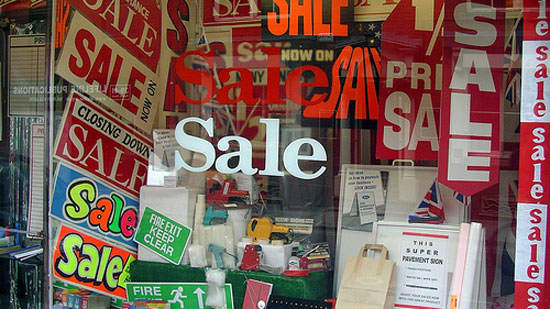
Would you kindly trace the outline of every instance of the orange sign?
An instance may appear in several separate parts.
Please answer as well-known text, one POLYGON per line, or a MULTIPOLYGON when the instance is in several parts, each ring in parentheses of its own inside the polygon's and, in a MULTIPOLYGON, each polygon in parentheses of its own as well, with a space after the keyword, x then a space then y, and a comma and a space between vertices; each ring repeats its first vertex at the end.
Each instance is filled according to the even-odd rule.
POLYGON ((63 281, 110 296, 122 299, 126 299, 126 294, 125 283, 128 275, 127 270, 128 266, 136 259, 136 255, 128 251, 121 249, 103 241, 87 235, 81 232, 62 225, 59 232, 54 250, 53 263, 54 276, 63 281))

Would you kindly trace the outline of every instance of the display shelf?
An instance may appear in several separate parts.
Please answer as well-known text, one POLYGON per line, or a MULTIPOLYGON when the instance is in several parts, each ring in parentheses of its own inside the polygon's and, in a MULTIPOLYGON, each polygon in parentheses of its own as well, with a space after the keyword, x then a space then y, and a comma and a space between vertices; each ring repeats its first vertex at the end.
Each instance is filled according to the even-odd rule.
MULTIPOLYGON (((325 288, 329 286, 329 272, 312 272, 306 277, 289 277, 258 271, 227 270, 226 283, 232 284, 232 288, 234 301, 234 308, 241 308, 243 303, 246 287, 246 279, 252 279, 273 284, 272 295, 314 300, 323 300, 329 298, 329 291, 325 288)), ((155 262, 135 261, 130 265, 130 281, 137 282, 206 282, 205 273, 204 269, 200 268, 193 268, 187 265, 175 265, 155 262)))

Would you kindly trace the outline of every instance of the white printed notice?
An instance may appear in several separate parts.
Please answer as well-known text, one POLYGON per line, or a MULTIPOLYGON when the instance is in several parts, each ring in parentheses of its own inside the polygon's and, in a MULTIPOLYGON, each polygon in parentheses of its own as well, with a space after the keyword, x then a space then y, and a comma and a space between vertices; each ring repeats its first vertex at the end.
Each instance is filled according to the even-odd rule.
POLYGON ((374 193, 373 191, 360 191, 355 193, 354 206, 356 204, 359 215, 361 224, 365 224, 370 223, 377 221, 377 217, 376 213, 374 193))
POLYGON ((422 308, 427 309, 434 308, 445 308, 447 285, 448 262, 447 258, 448 236, 446 235, 408 232, 403 232, 401 238, 401 250, 399 258, 397 262, 396 281, 396 291, 395 308, 422 308))
POLYGON ((353 230, 372 231, 372 223, 377 221, 377 213, 382 214, 385 203, 385 198, 381 172, 368 166, 358 165, 343 165, 341 175, 341 189, 340 206, 343 210, 342 215, 342 224, 343 228, 353 230))
POLYGON ((367 169, 360 166, 345 166, 343 175, 344 191, 344 213, 348 213, 354 209, 353 205, 353 201, 355 198, 355 193, 362 191, 371 191, 373 194, 374 202, 376 206, 381 206, 385 204, 383 189, 380 171, 377 170, 367 169))

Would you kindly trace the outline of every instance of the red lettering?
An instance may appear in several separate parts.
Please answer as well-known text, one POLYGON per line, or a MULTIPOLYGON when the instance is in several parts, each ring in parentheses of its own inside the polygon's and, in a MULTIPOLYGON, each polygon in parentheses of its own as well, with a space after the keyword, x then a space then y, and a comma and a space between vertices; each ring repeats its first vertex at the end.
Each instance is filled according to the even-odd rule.
POLYGON ((109 87, 106 89, 107 93, 105 94, 111 98, 116 101, 120 104, 122 102, 123 98, 116 90, 116 86, 118 82, 118 79, 123 60, 121 56, 117 56, 115 60, 115 64, 112 71, 111 77, 109 80, 109 87))
POLYGON ((253 96, 253 78, 252 74, 249 69, 243 68, 230 68, 222 70, 219 75, 220 81, 225 82, 229 81, 230 77, 230 72, 234 71, 239 72, 240 77, 240 81, 231 84, 225 85, 218 90, 217 97, 218 101, 222 104, 235 104, 242 100, 246 104, 251 105, 256 103, 259 100, 253 96), (232 100, 230 97, 231 90, 236 88, 240 88, 240 94, 238 90, 233 93, 239 93, 238 97, 232 100))
POLYGON ((120 222, 121 233, 126 237, 129 238, 133 235, 135 227, 136 227, 137 220, 137 216, 135 211, 133 210, 126 210, 122 215, 120 222))
MULTIPOLYGON (((141 72, 134 67, 133 66, 129 77, 128 86, 128 90, 131 94, 131 96, 141 100, 142 91, 136 86, 136 82, 140 82, 143 86, 146 81, 146 75, 141 72)), ((122 106, 134 114, 137 114, 138 107, 129 100, 132 98, 126 98, 128 99, 123 101, 122 106)))
POLYGON ((95 49, 95 39, 93 35, 88 31, 84 29, 80 29, 77 33, 75 37, 75 46, 77 51, 80 56, 80 59, 71 54, 69 58, 68 66, 72 73, 81 78, 85 77, 89 71, 91 63, 90 58, 87 51, 93 52, 95 49), (78 64, 79 60, 81 63, 80 67, 78 64))
POLYGON ((546 107, 544 103, 542 102, 538 102, 534 105, 533 109, 533 113, 538 117, 543 117, 546 113, 545 114, 546 108, 546 107))
POLYGON ((267 12, 267 26, 269 31, 274 35, 282 35, 286 33, 288 29, 289 17, 288 10, 289 10, 287 2, 284 0, 273 0, 273 4, 277 6, 279 12, 267 12))
POLYGON ((262 104, 283 104, 286 102, 280 98, 279 89, 279 83, 281 62, 280 61, 281 49, 277 47, 272 47, 270 48, 262 48, 261 50, 267 54, 267 61, 268 59, 267 68, 267 95, 266 99, 262 104))
POLYGON ((95 82, 102 86, 107 85, 108 81, 109 74, 110 64, 112 53, 112 49, 107 46, 108 45, 103 45, 99 51, 91 69, 88 74, 87 79, 86 77, 86 82, 91 85, 95 82))
POLYGON ((544 81, 540 81, 538 82, 537 83, 537 100, 544 100, 544 81))
POLYGON ((204 99, 194 100, 188 97, 184 92, 181 85, 176 85, 175 94, 176 102, 184 101, 191 104, 202 104, 207 102, 215 95, 215 81, 212 75, 205 71, 190 69, 185 66, 185 59, 189 56, 195 55, 203 58, 208 63, 209 67, 214 69, 213 52, 205 53, 196 49, 195 51, 190 51, 183 54, 176 60, 176 74, 182 81, 202 86, 207 90, 204 99))
POLYGON ((268 30, 271 34, 279 36, 287 33, 291 36, 298 35, 320 35, 347 36, 348 32, 348 26, 341 23, 340 17, 342 7, 347 7, 349 1, 345 0, 335 0, 331 1, 330 15, 331 19, 330 23, 323 23, 323 11, 329 8, 323 8, 324 1, 302 0, 292 0, 288 1, 282 0, 273 0, 274 8, 274 12, 267 12, 267 26, 268 30))
POLYGON ((538 266, 536 265, 530 265, 527 270, 527 274, 529 278, 534 279, 538 278, 539 276, 540 270, 538 266))
POLYGON ((366 103, 365 90, 365 78, 363 49, 359 48, 355 48, 352 55, 349 67, 350 69, 346 75, 346 79, 343 88, 339 108, 336 117, 339 118, 347 118, 349 111, 350 100, 355 102, 355 119, 366 119, 366 109, 364 105, 360 103, 366 103), (355 88, 353 85, 356 79, 355 88))
POLYGON ((547 59, 548 57, 548 56, 545 52, 549 51, 548 50, 548 47, 544 46, 538 46, 536 49, 536 53, 539 55, 536 59, 540 61, 543 61, 547 59))
POLYGON ((537 258, 538 244, 533 244, 529 247, 531 247, 530 253, 531 252, 530 262, 535 263, 536 263, 538 259, 537 258))
POLYGON ((304 106, 314 105, 319 103, 326 98, 327 94, 325 93, 319 96, 316 96, 315 99, 309 100, 304 99, 301 94, 302 92, 302 88, 309 87, 328 87, 328 80, 326 75, 324 71, 317 67, 312 65, 305 65, 294 70, 290 72, 285 83, 286 91, 288 98, 297 104, 304 106), (300 82, 301 75, 307 71, 311 71, 314 76, 314 82, 300 82))
POLYGON ((536 227, 532 227, 531 229, 531 233, 528 235, 528 239, 531 241, 542 241, 541 233, 540 228, 536 227))
POLYGON ((312 22, 311 13, 312 9, 311 5, 311 1, 305 0, 301 6, 298 0, 290 0, 290 5, 291 9, 290 12, 289 31, 289 35, 298 35, 299 20, 301 16, 303 20, 303 35, 312 35, 312 22))
MULTIPOLYGON (((332 35, 335 36, 347 36, 348 32, 348 27, 346 24, 342 24, 340 18, 341 7, 342 8, 347 6, 347 1, 345 0, 332 0, 331 18, 332 28, 332 35)), ((318 33, 321 34, 323 33, 318 33)))
POLYGON ((189 9, 186 1, 182 0, 168 0, 167 6, 168 10, 168 14, 170 19, 174 25, 177 30, 168 29, 166 34, 168 47, 174 52, 178 54, 182 54, 186 49, 188 42, 188 34, 185 26, 182 21, 189 21, 189 9))
MULTIPOLYGON (((351 46, 346 46, 339 55, 332 67, 332 81, 331 92, 329 98, 317 105, 308 106, 304 109, 303 116, 311 118, 330 118, 333 116, 340 94, 340 69, 347 70, 349 64, 353 49, 351 46)), ((320 95, 326 96, 326 94, 315 94, 311 99, 316 100, 320 95)))
POLYGON ((539 209, 535 209, 537 208, 530 210, 530 216, 533 218, 529 221, 532 222, 530 223, 537 224, 542 222, 542 218, 540 216, 542 213, 543 212, 539 209))

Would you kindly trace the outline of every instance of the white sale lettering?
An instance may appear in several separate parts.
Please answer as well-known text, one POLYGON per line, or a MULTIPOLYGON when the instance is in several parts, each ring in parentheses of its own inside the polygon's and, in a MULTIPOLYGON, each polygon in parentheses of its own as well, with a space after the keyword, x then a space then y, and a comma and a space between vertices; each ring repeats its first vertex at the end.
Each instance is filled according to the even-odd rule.
MULTIPOLYGON (((211 168, 214 163, 218 172, 228 174, 241 172, 247 175, 252 175, 258 172, 258 168, 252 167, 252 143, 248 139, 238 136, 227 136, 220 139, 217 144, 217 148, 221 151, 227 151, 231 141, 237 142, 240 150, 223 154, 216 159, 216 151, 213 145, 206 139, 190 135, 184 131, 187 123, 195 123, 205 129, 209 137, 214 137, 214 123, 212 117, 206 120, 194 117, 189 117, 179 122, 176 128, 175 137, 179 145, 189 150, 203 154, 207 158, 202 166, 196 167, 190 165, 182 159, 180 153, 176 151, 175 158, 176 170, 183 168, 192 172, 203 172, 211 168), (237 156, 239 164, 235 167, 230 167, 229 160, 237 156)), ((300 138, 290 143, 283 152, 283 165, 290 174, 300 179, 314 179, 325 173, 326 167, 322 166, 316 172, 310 173, 303 172, 299 165, 299 160, 325 162, 327 158, 326 149, 317 141, 310 138, 300 138), (309 146, 312 151, 311 155, 299 155, 302 146, 309 146)), ((279 146, 280 142, 279 129, 279 119, 260 119, 259 122, 265 125, 265 152, 265 169, 259 171, 259 175, 272 176, 283 176, 284 172, 279 170, 279 146)))
POLYGON ((443 85, 441 107, 441 119, 439 163, 439 179, 443 184, 465 195, 469 196, 493 185, 498 182, 500 162, 500 130, 502 102, 503 74, 503 57, 492 57, 493 54, 501 53, 504 48, 504 14, 497 1, 490 5, 474 1, 466 2, 452 0, 445 3, 445 29, 443 60, 443 85))
MULTIPOLYGON (((449 139, 449 156, 457 152, 466 152, 466 160, 454 160, 449 157, 449 167, 447 171, 447 179, 463 181, 489 181, 489 170, 471 170, 470 167, 489 167, 490 161, 490 156, 472 156, 468 154, 472 152, 490 154, 491 148, 492 123, 478 123, 470 121, 470 94, 452 92, 450 104, 451 111, 450 135, 463 135, 480 137, 481 139, 474 140, 457 137, 449 139)), ((457 21, 465 29, 473 30, 478 35, 473 35, 469 33, 455 32, 455 41, 463 44, 472 45, 472 49, 462 47, 453 73, 450 87, 452 91, 456 89, 466 90, 467 85, 477 85, 481 91, 496 92, 487 53, 483 50, 473 49, 477 46, 481 47, 491 45, 496 39, 496 29, 489 23, 477 22, 474 17, 496 18, 496 9, 479 4, 471 3, 479 8, 479 15, 474 16, 467 12, 468 3, 461 3, 455 7, 455 14, 471 16, 470 20, 461 24, 457 21)))

